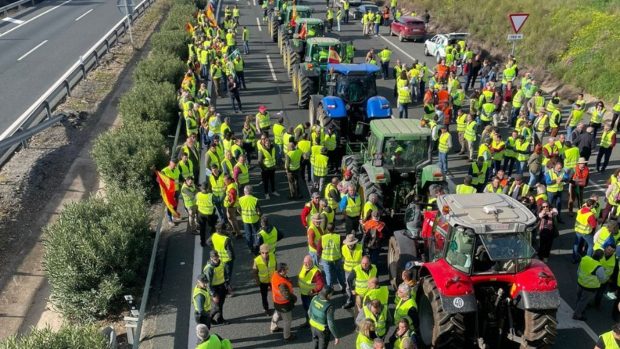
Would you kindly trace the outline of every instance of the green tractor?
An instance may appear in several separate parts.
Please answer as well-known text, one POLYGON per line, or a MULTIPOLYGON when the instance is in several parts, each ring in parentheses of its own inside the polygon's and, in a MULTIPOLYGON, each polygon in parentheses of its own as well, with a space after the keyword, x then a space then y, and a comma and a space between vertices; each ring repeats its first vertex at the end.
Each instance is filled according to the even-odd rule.
POLYGON ((346 52, 353 52, 353 42, 342 42, 336 38, 322 37, 314 37, 306 40, 303 56, 298 56, 296 52, 292 54, 289 60, 285 58, 287 66, 291 66, 292 85, 293 91, 297 93, 298 105, 299 108, 308 108, 311 94, 316 94, 320 90, 322 78, 326 75, 330 48, 339 56, 340 63, 350 63, 352 58, 346 52), (297 59, 303 62, 299 64, 293 64, 297 59))
POLYGON ((286 30, 284 25, 281 25, 278 31, 278 44, 283 60, 285 67, 288 71, 289 77, 292 77, 292 66, 296 65, 303 59, 305 51, 306 40, 313 37, 323 37, 325 28, 323 20, 315 18, 302 18, 297 20, 295 27, 289 27, 286 30), (305 34, 302 33, 303 30, 305 34))
POLYGON ((278 38, 278 32, 281 26, 282 27, 286 28, 290 27, 290 21, 293 16, 293 12, 296 11, 296 20, 303 18, 307 18, 311 17, 313 10, 308 6, 297 5, 294 9, 289 3, 286 7, 282 7, 283 2, 278 0, 275 5, 281 7, 274 7, 274 8, 268 20, 269 21, 268 25, 269 35, 272 38, 273 42, 277 42, 278 38))
POLYGON ((396 229, 405 224, 405 208, 416 200, 423 200, 432 184, 447 188, 447 183, 438 166, 431 164, 431 154, 432 144, 430 130, 420 125, 420 120, 414 119, 377 119, 370 121, 370 134, 366 142, 348 142, 345 147, 346 153, 342 160, 342 169, 351 171, 358 184, 361 196, 364 201, 368 200, 368 196, 374 193, 379 197, 378 203, 386 215, 390 217, 390 229, 396 229))

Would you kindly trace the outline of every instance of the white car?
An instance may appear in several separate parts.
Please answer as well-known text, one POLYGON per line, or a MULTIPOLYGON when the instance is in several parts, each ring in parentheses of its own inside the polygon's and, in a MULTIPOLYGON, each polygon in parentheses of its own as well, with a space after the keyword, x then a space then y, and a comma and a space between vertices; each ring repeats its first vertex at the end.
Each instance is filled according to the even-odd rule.
POLYGON ((425 56, 435 56, 438 62, 446 56, 445 49, 448 45, 451 45, 461 40, 465 40, 470 33, 450 33, 448 34, 438 34, 434 36, 430 39, 425 41, 425 56))

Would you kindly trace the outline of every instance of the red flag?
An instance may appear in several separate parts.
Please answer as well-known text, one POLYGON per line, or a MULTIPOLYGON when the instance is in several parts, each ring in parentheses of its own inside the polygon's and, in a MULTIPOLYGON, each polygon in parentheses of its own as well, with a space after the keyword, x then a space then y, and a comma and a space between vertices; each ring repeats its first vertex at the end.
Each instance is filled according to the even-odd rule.
POLYGON ((296 21, 297 13, 296 7, 293 3, 293 7, 290 21, 290 25, 293 27, 297 26, 296 25, 296 21))
POLYGON ((341 62, 341 58, 338 53, 335 49, 334 47, 329 47, 328 63, 339 63, 341 62))
POLYGON ((191 35, 193 35, 194 31, 194 28, 191 23, 187 22, 185 26, 185 30, 191 35))
POLYGON ((160 193, 165 205, 172 215, 176 217, 180 217, 180 214, 176 210, 177 205, 177 201, 175 197, 175 181, 172 179, 164 175, 160 171, 156 171, 157 181, 159 185, 160 189, 160 193))
POLYGON ((299 33, 299 38, 303 40, 306 38, 307 34, 307 23, 303 23, 299 33))

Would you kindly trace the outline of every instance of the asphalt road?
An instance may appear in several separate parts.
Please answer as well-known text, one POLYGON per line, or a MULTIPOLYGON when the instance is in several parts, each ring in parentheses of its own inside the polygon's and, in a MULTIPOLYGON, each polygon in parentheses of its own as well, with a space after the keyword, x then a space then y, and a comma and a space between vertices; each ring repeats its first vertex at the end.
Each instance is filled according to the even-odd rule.
MULTIPOLYGON (((190 296, 193 282, 207 258, 207 250, 202 251, 195 238, 186 233, 184 224, 171 231, 161 247, 153 312, 143 345, 146 348, 193 348, 195 343, 190 296)), ((276 45, 269 39, 266 26, 260 22, 262 11, 248 0, 235 2, 228 0, 224 4, 238 4, 241 10, 241 25, 247 25, 251 32, 250 55, 245 56, 248 90, 240 92, 244 111, 254 114, 260 104, 266 105, 273 115, 282 110, 286 117, 286 125, 295 125, 308 119, 308 111, 298 109, 276 45)), ((269 334, 269 318, 263 315, 258 292, 251 276, 252 259, 241 239, 235 246, 237 258, 234 269, 233 284, 235 296, 227 300, 224 313, 231 324, 226 326, 216 326, 211 329, 222 336, 231 339, 235 348, 312 348, 311 338, 308 329, 297 330, 298 339, 292 344, 284 345, 281 334, 269 334)), ((588 309, 588 325, 571 319, 576 287, 576 266, 570 262, 570 251, 572 244, 572 218, 571 223, 563 227, 560 238, 556 239, 550 265, 559 281, 563 302, 558 314, 559 322, 559 333, 555 347, 592 348, 596 335, 607 330, 612 323, 610 316, 611 302, 605 300, 601 310, 588 309)), ((290 266, 290 277, 298 273, 303 257, 307 252, 305 232, 298 217, 304 202, 286 200, 288 189, 283 171, 276 174, 276 185, 282 195, 259 202, 274 224, 284 232, 286 238, 278 244, 278 260, 287 262, 290 266)), ((369 48, 379 50, 387 45, 394 51, 393 60, 399 59, 409 64, 413 58, 426 61, 429 66, 434 66, 434 61, 423 56, 423 43, 399 43, 396 38, 387 36, 363 38, 359 21, 342 26, 342 32, 332 34, 344 40, 354 40, 356 48, 356 62, 361 62, 369 48)), ((338 309, 336 313, 337 323, 342 335, 341 347, 354 348, 355 334, 350 312, 338 309)), ((450 156, 450 178, 458 184, 467 172, 469 164, 454 154, 450 156)), ((619 157, 615 153, 606 174, 594 174, 587 192, 602 192, 605 180, 618 165, 619 157)), ((218 99, 218 110, 225 116, 231 116, 234 131, 240 132, 243 116, 232 112, 229 99, 218 99)), ((395 104, 392 95, 393 80, 378 80, 378 92, 395 104)), ((314 17, 324 18, 324 2, 315 0, 309 2, 315 9, 314 17)), ((294 327, 303 323, 303 308, 298 304, 294 312, 294 327)), ((410 109, 410 116, 421 118, 421 107, 410 109)), ((252 174, 251 183, 256 184, 261 180, 256 168, 252 174)), ((334 298, 337 305, 344 304, 343 295, 334 298)), ((256 186, 257 196, 263 200, 262 187, 256 186)), ((380 272, 386 273, 385 265, 380 266, 380 272)), ((387 34, 389 29, 382 27, 382 33, 387 34)))
POLYGON ((0 92, 0 135, 58 79, 89 49, 123 17, 117 9, 115 1, 64 0, 66 1, 50 0, 41 3, 9 19, 0 19, 0 92))

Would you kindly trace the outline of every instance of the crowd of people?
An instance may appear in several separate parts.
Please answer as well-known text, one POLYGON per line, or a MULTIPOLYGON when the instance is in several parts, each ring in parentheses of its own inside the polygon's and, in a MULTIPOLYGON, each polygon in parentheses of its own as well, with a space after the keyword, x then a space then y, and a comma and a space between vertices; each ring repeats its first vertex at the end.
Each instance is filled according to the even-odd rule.
MULTIPOLYGON (((212 342, 231 348, 230 342, 208 332, 212 324, 229 324, 224 315, 224 303, 234 292, 230 282, 236 258, 232 239, 242 239, 254 258, 252 268, 264 313, 271 318, 270 332, 282 332, 285 343, 296 340, 291 330, 292 312, 299 294, 316 347, 326 348, 332 337, 337 345, 344 332, 335 325, 333 294, 341 292, 347 295, 343 310, 352 311, 358 330, 355 348, 414 348, 419 338, 416 299, 416 281, 411 270, 405 270, 392 298, 388 287, 379 283, 377 265, 386 229, 376 194, 362 199, 352 172, 339 173, 338 136, 333 129, 305 123, 285 126, 285 119, 261 105, 255 114, 247 115, 240 130, 232 126, 230 117, 222 117, 210 100, 229 94, 233 111, 243 113, 239 91, 246 88, 243 54, 249 54, 249 29, 239 27, 239 8, 226 6, 221 24, 214 19, 213 5, 197 14, 197 27, 191 27, 188 67, 179 92, 179 105, 185 120, 186 141, 178 148, 178 156, 160 173, 176 181, 176 195, 181 197, 188 215, 187 232, 199 234, 201 247, 209 246, 209 259, 197 281, 192 296, 199 335, 205 348, 212 342), (297 293, 289 277, 289 264, 276 258, 277 244, 284 236, 263 211, 249 177, 254 163, 260 169, 264 200, 281 195, 275 187, 276 170, 284 170, 289 186, 288 199, 309 197, 300 214, 301 224, 306 231, 308 250, 298 275, 297 293), (336 230, 343 224, 345 238, 336 230), (209 80, 213 86, 213 97, 207 87, 209 80), (240 34, 242 45, 236 43, 240 34)), ((398 61, 390 68, 391 52, 387 47, 376 55, 372 49, 366 56, 366 62, 380 65, 384 79, 395 79, 394 91, 400 116, 407 118, 409 105, 422 103, 422 125, 429 128, 442 172, 449 175, 448 155, 457 152, 449 129, 455 123, 459 147, 458 153, 470 161, 468 174, 455 192, 463 195, 483 192, 504 193, 522 202, 539 217, 536 243, 540 260, 547 261, 561 223, 569 224, 566 216, 575 217, 573 259, 578 265, 579 294, 574 319, 585 321, 584 310, 592 299, 599 305, 603 296, 618 300, 616 247, 620 240, 616 216, 620 198, 620 169, 611 174, 604 198, 583 194, 590 181, 589 159, 596 150, 596 172, 606 172, 619 128, 620 100, 609 114, 602 101, 587 109, 583 95, 576 95, 567 116, 556 93, 546 100, 536 80, 528 73, 519 72, 516 57, 509 57, 502 71, 471 48, 464 40, 446 48, 446 56, 432 69, 414 59, 409 66, 398 61)), ((379 23, 401 15, 394 0, 382 15, 377 14, 372 23, 379 23)), ((336 20, 348 23, 349 1, 344 0, 336 20)), ((167 217, 171 227, 179 223, 171 211, 167 217)))

